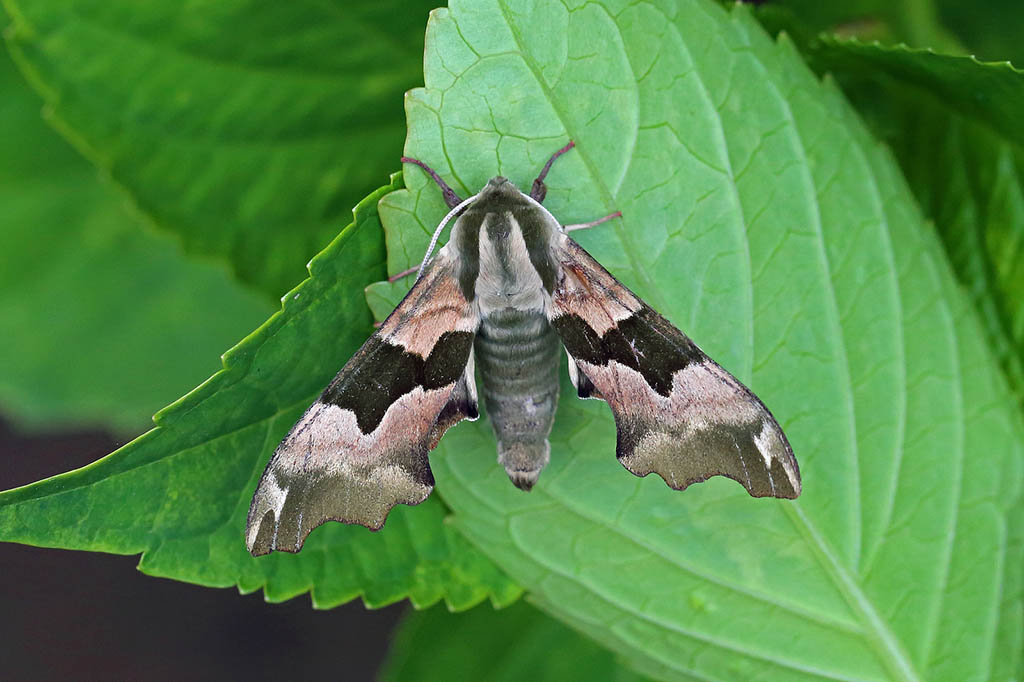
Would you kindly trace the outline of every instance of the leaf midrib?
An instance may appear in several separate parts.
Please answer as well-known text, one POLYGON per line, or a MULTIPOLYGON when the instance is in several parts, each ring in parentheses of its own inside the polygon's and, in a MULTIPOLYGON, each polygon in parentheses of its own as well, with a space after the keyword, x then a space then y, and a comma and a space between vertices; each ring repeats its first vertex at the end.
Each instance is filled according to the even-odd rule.
MULTIPOLYGON (((868 639, 878 648, 878 644, 883 645, 879 652, 889 668, 895 668, 907 681, 920 679, 887 622, 879 614, 871 601, 832 550, 830 544, 803 510, 799 500, 783 506, 787 515, 791 520, 798 519, 814 542, 809 543, 823 559, 834 584, 842 591, 848 602, 877 636, 868 639)), ((833 336, 838 340, 843 359, 844 375, 848 387, 852 384, 842 328, 838 321, 837 297, 831 278, 820 221, 820 208, 815 190, 808 193, 813 199, 812 209, 815 216, 816 242, 820 259, 825 270, 823 278, 829 286, 832 316, 838 330, 833 336)), ((766 75, 765 82, 772 88, 790 123, 802 158, 807 166, 806 151, 789 102, 778 90, 775 83, 766 75)), ((852 399, 852 391, 848 390, 848 411, 851 427, 856 435, 855 421, 856 413, 852 399)), ((855 437, 851 440, 859 482, 859 458, 857 454, 857 442, 855 437)), ((763 62, 755 57, 754 62, 765 73, 763 62)), ((857 516, 859 537, 861 516, 859 510, 857 516)), ((694 72, 696 79, 701 80, 699 69, 694 72)), ((810 182, 811 189, 816 188, 811 177, 810 182)), ((858 491, 856 498, 859 507, 860 496, 858 491)), ((734 15, 730 15, 730 19, 735 24, 734 15)))
MULTIPOLYGON (((576 138, 572 131, 568 116, 547 84, 539 70, 524 50, 522 38, 510 16, 504 0, 497 0, 497 5, 518 49, 517 54, 533 76, 536 82, 572 140, 576 138)), ((667 308, 652 280, 647 274, 627 237, 626 231, 620 221, 613 221, 615 233, 623 247, 623 251, 629 259, 633 273, 640 282, 647 296, 656 302, 656 307, 667 308)), ((602 199, 606 209, 610 212, 618 210, 614 197, 610 189, 603 181, 593 160, 585 150, 577 148, 581 159, 602 199)), ((628 174, 628 168, 623 170, 623 178, 628 174)), ((613 23, 618 30, 618 25, 613 18, 613 23)))
MULTIPOLYGON (((578 576, 567 571, 555 563, 543 561, 536 552, 528 552, 520 546, 535 562, 549 571, 579 585, 595 596, 622 611, 651 624, 694 640, 786 668, 844 682, 861 682, 861 678, 852 678, 786 659, 775 658, 766 653, 744 648, 743 644, 720 639, 688 629, 638 610, 631 605, 624 603, 613 594, 606 594, 599 586, 583 580, 578 576)), ((501 511, 482 495, 478 493, 471 481, 467 481, 458 467, 451 467, 450 471, 466 490, 476 498, 481 504, 494 512, 497 517, 501 517, 501 511)), ((677 660, 660 660, 663 664, 675 670, 705 680, 723 680, 717 677, 713 678, 694 670, 680 666, 677 660)), ((631 541, 636 542, 633 538, 613 527, 604 527, 622 535, 631 541)), ((588 517, 570 508, 577 515, 589 520, 588 517)), ((510 537, 515 538, 516 534, 509 528, 510 537)), ((559 508, 566 508, 565 504, 558 502, 559 508)), ((505 518, 506 525, 510 519, 505 518)))
MULTIPOLYGON (((835 556, 829 544, 795 502, 785 507, 790 518, 803 524, 815 550, 824 561, 829 577, 876 636, 869 639, 889 668, 899 672, 904 680, 916 681, 920 679, 892 631, 859 585, 835 556)), ((536 67, 523 48, 522 39, 510 17, 503 0, 498 0, 498 6, 519 50, 519 56, 530 71, 565 128, 570 131, 567 117, 536 67)), ((657 289, 646 273, 620 226, 616 226, 616 232, 638 278, 644 283, 645 291, 652 292, 651 298, 656 298, 657 289)), ((581 152, 581 157, 608 208, 614 204, 610 190, 603 183, 592 161, 587 154, 581 152)), ((779 97, 796 132, 796 128, 788 101, 780 93, 779 97)), ((720 116, 716 116, 721 143, 727 145, 720 116)), ((708 92, 699 72, 695 70, 694 74, 702 89, 708 92)), ((819 219, 816 244, 823 249, 819 219)), ((847 384, 850 384, 848 360, 844 350, 847 384)), ((830 287, 831 302, 835 305, 835 290, 830 287)), ((678 34, 678 28, 670 20, 669 25, 678 34)), ((814 213, 819 216, 820 210, 815 204, 814 213)), ((730 175, 730 186, 737 191, 730 175)), ((799 141, 803 151, 802 138, 796 134, 799 141)), ((826 272, 825 280, 831 284, 830 278, 826 272)), ((749 259, 749 242, 743 239, 747 246, 749 259)), ((852 407, 849 415, 854 418, 852 407)), ((678 35, 683 46, 685 41, 678 35)), ((618 23, 613 20, 613 24, 618 28, 618 23)), ((762 67, 760 60, 755 60, 762 67)), ((836 337, 842 339, 841 333, 836 337)))
POLYGON ((548 490, 547 494, 554 499, 558 500, 560 508, 567 509, 586 521, 602 527, 618 535, 627 543, 636 545, 680 570, 707 582, 808 620, 838 631, 858 635, 865 635, 864 630, 840 619, 835 618, 832 614, 813 611, 801 605, 718 577, 694 567, 676 557, 666 553, 654 545, 642 540, 643 536, 637 533, 631 534, 618 526, 609 523, 580 505, 572 503, 572 497, 559 495, 553 490, 548 490))

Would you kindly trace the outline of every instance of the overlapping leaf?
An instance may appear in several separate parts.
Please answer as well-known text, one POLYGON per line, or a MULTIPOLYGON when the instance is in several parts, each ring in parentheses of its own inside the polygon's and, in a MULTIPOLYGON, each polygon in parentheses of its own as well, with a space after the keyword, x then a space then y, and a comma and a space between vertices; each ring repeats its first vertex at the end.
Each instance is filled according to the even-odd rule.
MULTIPOLYGON (((584 247, 763 396, 787 430, 804 473, 804 495, 794 503, 750 499, 732 482, 718 479, 678 494, 658 480, 635 480, 614 461, 614 428, 606 407, 565 397, 552 438, 552 463, 529 496, 513 488, 489 456, 494 444, 485 424, 462 427, 447 435, 433 461, 441 491, 461 530, 532 593, 545 609, 643 665, 659 665, 664 679, 1003 679, 1016 673, 1021 646, 1020 543, 1021 423, 978 325, 892 159, 866 132, 834 86, 817 82, 788 42, 772 43, 747 14, 696 0, 627 6, 611 0, 584 4, 467 2, 435 15, 427 35, 426 87, 409 97, 407 153, 433 164, 464 193, 500 173, 526 186, 548 154, 571 137, 578 147, 552 171, 548 206, 568 224, 622 209, 624 220, 580 235, 584 247)), ((435 187, 419 172, 382 207, 393 271, 414 262, 442 211, 435 187), (415 214, 421 228, 408 230, 408 215, 415 214)))
POLYGON ((443 522, 446 511, 436 498, 415 509, 397 509, 385 530, 375 534, 363 528, 332 523, 310 539, 300 555, 277 554, 256 559, 247 553, 243 535, 250 496, 274 446, 332 376, 371 331, 371 318, 363 300, 363 286, 384 274, 384 246, 375 204, 393 185, 371 194, 356 210, 356 221, 310 264, 311 277, 287 296, 282 310, 224 356, 224 370, 156 416, 158 427, 107 457, 83 469, 0 494, 0 540, 67 548, 143 555, 140 568, 147 573, 214 586, 238 585, 243 592, 264 588, 269 600, 282 600, 311 590, 314 605, 327 608, 362 595, 368 605, 381 605, 407 597, 422 607, 444 598, 453 608, 466 608, 489 596, 499 604, 516 599, 520 590, 443 522))
POLYGON ((234 283, 220 267, 185 261, 173 240, 152 234, 123 204, 123 200, 40 119, 40 99, 26 86, 5 52, 0 55, 0 127, 9 132, 0 138, 0 323, 0 402, 4 415, 23 424, 53 429, 81 423, 137 433, 146 427, 153 412, 215 371, 221 351, 270 314, 269 304, 234 283))
POLYGON ((941 10, 933 0, 851 0, 843 2, 819 2, 815 0, 773 0, 769 3, 756 3, 758 16, 771 24, 782 23, 789 24, 798 23, 799 27, 787 26, 790 30, 797 28, 812 34, 855 36, 867 40, 879 40, 886 43, 905 42, 916 47, 928 47, 945 52, 954 53, 962 52, 962 45, 948 24, 943 23, 941 10))
MULTIPOLYGON (((906 87, 912 87, 938 98, 941 106, 948 111, 985 124, 998 134, 1017 145, 1024 144, 1024 133, 1019 124, 1020 113, 1024 108, 1024 73, 1005 62, 983 63, 971 57, 938 54, 929 49, 913 49, 902 46, 888 47, 851 40, 822 37, 810 51, 809 57, 814 65, 823 72, 834 72, 842 78, 865 80, 873 79, 880 84, 887 78, 906 87)), ((920 105, 934 108, 934 101, 926 100, 920 105)))
POLYGON ((985 60, 1009 60, 1019 66, 1024 66, 1024 47, 1020 39, 1020 28, 1024 23, 1024 5, 1016 0, 989 0, 983 3, 964 2, 960 0, 934 0, 939 19, 954 31, 963 43, 969 47, 971 53, 985 60))
POLYGON ((52 107, 59 127, 96 163, 127 189, 135 203, 161 226, 179 234, 187 250, 224 260, 243 278, 276 299, 304 278, 303 264, 332 239, 350 211, 397 164, 404 128, 401 113, 401 93, 419 83, 424 22, 434 0, 337 4, 310 0, 272 4, 246 0, 218 0, 187 3, 102 0, 68 3, 51 0, 3 0, 16 25, 8 37, 20 61, 52 107))

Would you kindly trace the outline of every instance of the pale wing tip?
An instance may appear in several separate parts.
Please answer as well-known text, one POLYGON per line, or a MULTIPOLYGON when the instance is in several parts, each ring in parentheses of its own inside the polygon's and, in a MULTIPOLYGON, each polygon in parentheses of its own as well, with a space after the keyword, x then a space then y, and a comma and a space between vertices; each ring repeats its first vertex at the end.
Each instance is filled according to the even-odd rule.
POLYGON ((267 509, 262 517, 257 522, 250 518, 246 532, 246 541, 249 552, 255 557, 266 555, 274 551, 281 551, 291 553, 298 553, 311 532, 328 521, 334 521, 354 525, 360 525, 375 533, 385 526, 386 517, 372 520, 331 517, 318 520, 315 524, 302 528, 296 536, 290 541, 282 542, 278 535, 278 524, 271 509, 267 509))
POLYGON ((802 491, 802 482, 798 465, 787 440, 777 423, 774 427, 776 446, 761 450, 762 445, 759 441, 757 444, 764 458, 764 468, 768 475, 768 486, 764 486, 764 481, 760 481, 757 486, 745 486, 750 494, 755 497, 771 497, 783 499, 795 499, 799 497, 802 491))
POLYGON ((781 494, 775 496, 787 499, 796 499, 802 494, 802 481, 798 467, 795 458, 790 454, 790 461, 781 463, 786 473, 787 479, 790 484, 791 490, 791 494, 781 494))
MULTIPOLYGON (((762 431, 772 430, 777 442, 776 446, 767 448, 771 470, 781 469, 783 471, 775 473, 775 479, 789 484, 776 487, 779 489, 774 491, 772 496, 785 499, 797 499, 802 492, 802 480, 798 464, 790 444, 781 427, 774 418, 768 412, 768 417, 765 421, 762 431)), ((764 445, 756 439, 754 439, 760 451, 764 445)))
POLYGON ((251 517, 246 532, 246 541, 249 552, 254 556, 266 555, 275 550, 298 552, 298 547, 293 549, 285 546, 278 546, 275 538, 277 530, 272 510, 267 510, 263 517, 254 521, 251 517))
POLYGON ((298 539, 295 548, 290 550, 278 543, 278 538, 280 522, 290 488, 279 483, 275 472, 268 470, 264 475, 253 497, 247 519, 246 538, 247 547, 253 556, 261 556, 277 549, 298 552, 304 538, 298 539))
POLYGON ((640 477, 656 472, 670 488, 681 491, 693 484, 703 482, 714 476, 727 477, 740 483, 752 497, 798 498, 802 490, 801 478, 796 460, 782 431, 772 420, 764 419, 753 428, 746 425, 735 427, 724 425, 688 433, 672 432, 635 427, 631 429, 620 423, 617 450, 619 460, 627 470, 640 477))
POLYGON ((677 491, 684 491, 692 485, 702 483, 714 477, 728 478, 740 484, 751 497, 760 498, 794 499, 798 498, 802 491, 802 486, 798 477, 795 486, 785 486, 772 489, 753 488, 748 486, 744 480, 734 473, 728 472, 714 472, 681 480, 669 473, 655 470, 639 471, 633 469, 623 462, 626 469, 637 476, 643 478, 653 473, 658 475, 665 483, 670 488, 677 491))
POLYGON ((332 521, 363 526, 372 531, 381 531, 391 510, 396 504, 417 505, 428 497, 433 487, 415 479, 397 467, 389 470, 377 469, 376 474, 391 473, 384 479, 371 480, 342 476, 323 476, 298 482, 279 477, 275 471, 268 471, 254 495, 247 522, 246 545, 252 556, 261 556, 274 551, 299 552, 310 533, 325 522, 332 521))

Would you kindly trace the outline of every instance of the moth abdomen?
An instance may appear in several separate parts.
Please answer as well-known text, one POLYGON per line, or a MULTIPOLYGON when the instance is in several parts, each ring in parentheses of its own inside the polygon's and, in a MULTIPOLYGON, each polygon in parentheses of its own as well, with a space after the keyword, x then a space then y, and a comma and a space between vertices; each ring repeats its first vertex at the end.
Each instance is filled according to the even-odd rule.
POLYGON ((548 461, 550 449, 547 439, 551 429, 557 404, 559 388, 558 378, 560 342, 543 313, 508 308, 493 313, 482 320, 475 342, 476 363, 480 369, 481 386, 488 415, 498 442, 498 458, 514 484, 522 489, 530 490, 548 461))

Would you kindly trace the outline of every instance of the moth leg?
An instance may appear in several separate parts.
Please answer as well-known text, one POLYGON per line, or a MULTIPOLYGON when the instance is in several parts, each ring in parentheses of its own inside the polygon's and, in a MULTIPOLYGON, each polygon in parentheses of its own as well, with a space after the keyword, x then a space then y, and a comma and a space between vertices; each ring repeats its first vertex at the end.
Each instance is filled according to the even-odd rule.
POLYGON ((449 208, 454 208, 463 201, 439 175, 429 166, 425 163, 417 159, 402 156, 400 160, 404 163, 411 163, 419 166, 426 171, 441 189, 444 200, 449 208))
POLYGON ((569 141, 569 143, 554 153, 546 163, 539 175, 533 182, 530 197, 537 201, 538 203, 542 203, 546 195, 546 186, 544 183, 544 179, 549 171, 553 163, 557 158, 571 149, 575 146, 574 141, 569 141))
POLYGON ((563 226, 563 230, 567 232, 575 230, 590 228, 603 223, 622 216, 621 211, 615 211, 615 212, 593 221, 585 223, 567 225, 563 226))

